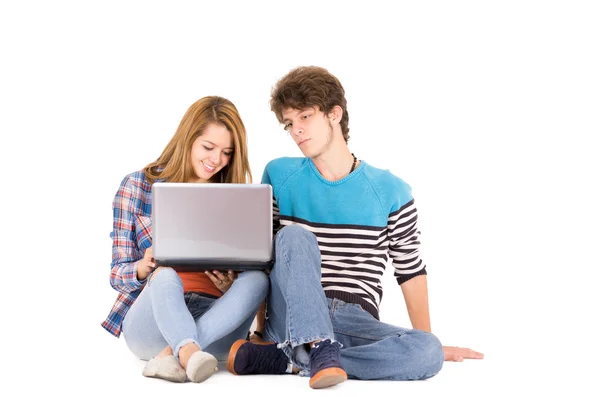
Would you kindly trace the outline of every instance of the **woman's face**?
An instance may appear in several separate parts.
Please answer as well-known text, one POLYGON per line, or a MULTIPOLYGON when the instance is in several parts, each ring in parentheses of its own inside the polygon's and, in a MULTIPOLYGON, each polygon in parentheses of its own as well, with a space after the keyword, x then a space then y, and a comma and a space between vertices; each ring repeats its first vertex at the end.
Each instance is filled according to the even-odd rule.
POLYGON ((206 182, 230 162, 233 154, 233 145, 232 134, 225 126, 218 124, 210 124, 200 136, 196 138, 192 145, 190 157, 195 176, 190 182, 206 182))

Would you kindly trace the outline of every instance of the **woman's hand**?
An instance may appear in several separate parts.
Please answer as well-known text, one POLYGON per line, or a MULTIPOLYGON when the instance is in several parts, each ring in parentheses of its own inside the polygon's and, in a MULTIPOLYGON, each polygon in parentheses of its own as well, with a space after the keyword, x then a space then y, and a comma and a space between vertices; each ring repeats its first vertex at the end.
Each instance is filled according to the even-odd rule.
POLYGON ((152 247, 148 247, 144 252, 144 256, 137 264, 137 280, 141 281, 145 280, 148 276, 156 267, 155 261, 153 256, 152 247))
POLYGON ((225 274, 222 273, 216 270, 211 271, 205 271, 205 273, 211 280, 216 287, 223 293, 227 292, 237 277, 237 273, 230 270, 225 274))

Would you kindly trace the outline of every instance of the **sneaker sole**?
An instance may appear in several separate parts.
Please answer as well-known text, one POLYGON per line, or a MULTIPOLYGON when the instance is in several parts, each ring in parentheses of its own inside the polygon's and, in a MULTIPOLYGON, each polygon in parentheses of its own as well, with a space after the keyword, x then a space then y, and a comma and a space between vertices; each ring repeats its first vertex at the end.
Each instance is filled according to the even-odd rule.
POLYGON ((143 371, 143 376, 151 378, 161 379, 164 380, 177 383, 185 383, 187 379, 187 375, 180 375, 165 373, 165 374, 157 372, 151 372, 145 371, 144 373, 143 371))
POLYGON ((210 362, 205 363, 200 367, 199 367, 193 376, 190 380, 195 383, 200 383, 206 380, 215 373, 218 369, 217 364, 218 366, 218 362, 210 362))
POLYGON ((234 367, 234 363, 236 355, 238 351, 241 346, 249 341, 242 339, 240 339, 233 344, 229 352, 228 357, 227 364, 226 366, 229 372, 235 375, 240 375, 235 372, 234 367))
POLYGON ((169 361, 165 361, 165 358, 159 358, 153 357, 146 365, 142 373, 142 375, 146 377, 162 379, 168 381, 180 383, 183 383, 188 379, 184 369, 180 367, 178 362, 174 358, 169 361), (173 367, 178 365, 179 371, 173 367))
POLYGON ((343 369, 339 368, 327 368, 320 371, 311 378, 309 384, 311 388, 316 389, 326 388, 340 383, 347 380, 347 374, 343 369))

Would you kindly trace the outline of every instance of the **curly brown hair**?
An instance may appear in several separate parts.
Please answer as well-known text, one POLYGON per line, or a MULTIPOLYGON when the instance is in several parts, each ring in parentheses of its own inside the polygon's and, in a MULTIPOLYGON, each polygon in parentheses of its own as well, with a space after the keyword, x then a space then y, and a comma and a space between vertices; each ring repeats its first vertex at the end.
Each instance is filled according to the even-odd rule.
POLYGON ((271 93, 270 105, 279 122, 283 123, 282 113, 286 109, 293 108, 291 109, 301 110, 315 106, 321 111, 328 115, 332 111, 335 106, 340 106, 343 112, 340 124, 345 141, 348 142, 349 138, 349 117, 347 109, 347 102, 345 96, 345 91, 339 80, 324 68, 315 66, 302 66, 292 70, 277 82, 271 93))

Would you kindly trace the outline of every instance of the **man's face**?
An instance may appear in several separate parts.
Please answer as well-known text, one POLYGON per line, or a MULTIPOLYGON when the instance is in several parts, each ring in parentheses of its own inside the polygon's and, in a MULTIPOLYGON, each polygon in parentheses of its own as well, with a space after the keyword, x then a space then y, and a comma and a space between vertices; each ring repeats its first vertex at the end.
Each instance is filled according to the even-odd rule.
POLYGON ((302 152, 306 157, 315 158, 319 156, 328 149, 333 137, 333 128, 327 115, 321 111, 316 107, 312 107, 300 110, 289 108, 283 110, 282 115, 284 128, 294 140, 302 152))

